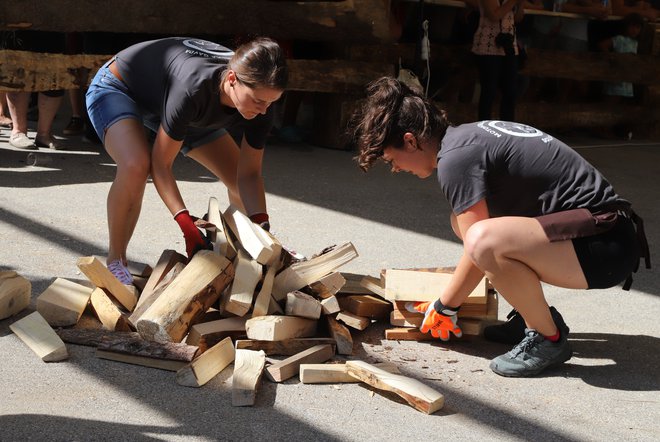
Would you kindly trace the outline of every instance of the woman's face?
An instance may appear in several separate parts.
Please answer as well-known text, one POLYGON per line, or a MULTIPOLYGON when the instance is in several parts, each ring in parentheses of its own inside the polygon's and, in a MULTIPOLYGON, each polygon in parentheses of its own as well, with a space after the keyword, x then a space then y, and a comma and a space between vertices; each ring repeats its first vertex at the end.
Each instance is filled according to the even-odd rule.
POLYGON ((391 146, 384 148, 382 159, 391 166, 391 171, 397 173, 402 171, 413 174, 423 179, 428 177, 433 173, 437 163, 435 159, 437 152, 433 152, 429 149, 424 149, 419 146, 415 137, 410 133, 404 134, 404 145, 398 148, 391 146))
POLYGON ((244 118, 249 120, 254 118, 260 114, 265 114, 271 104, 279 99, 284 91, 266 87, 260 87, 252 88, 238 80, 232 71, 227 77, 228 90, 226 91, 233 105, 244 118))

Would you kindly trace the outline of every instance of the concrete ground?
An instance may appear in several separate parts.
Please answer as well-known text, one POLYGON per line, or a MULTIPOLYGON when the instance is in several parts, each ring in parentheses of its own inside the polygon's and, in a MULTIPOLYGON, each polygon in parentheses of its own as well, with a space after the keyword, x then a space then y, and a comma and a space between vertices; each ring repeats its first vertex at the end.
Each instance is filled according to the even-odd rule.
MULTIPOLYGON (((606 290, 576 291, 547 287, 548 301, 560 310, 571 329, 570 340, 575 356, 561 367, 534 378, 514 379, 499 377, 487 368, 490 359, 508 350, 506 346, 486 342, 479 338, 441 343, 385 341, 383 323, 356 334, 355 359, 395 362, 403 373, 418 379, 446 395, 446 406, 434 415, 426 416, 401 402, 358 384, 330 385, 302 385, 296 378, 278 385, 264 380, 253 408, 231 407, 230 368, 198 390, 177 385, 174 373, 95 358, 93 348, 69 345, 70 359, 57 363, 43 363, 8 329, 11 323, 28 312, 0 321, 0 440, 133 440, 438 440, 559 440, 582 441, 619 440, 660 441, 660 285, 658 268, 638 271, 630 293, 617 287, 606 290)), ((363 175, 352 160, 352 154, 306 145, 269 145, 265 161, 265 180, 273 233, 286 245, 308 256, 331 244, 352 241, 360 256, 340 270, 375 275, 383 268, 455 265, 461 250, 448 225, 449 209, 433 178, 424 181, 408 175, 391 175, 383 166, 363 175)), ((77 257, 104 253, 107 248, 105 199, 115 171, 112 162, 101 148, 75 137, 66 140, 70 150, 61 152, 38 151, 45 160, 44 168, 26 165, 27 152, 8 146, 9 131, 3 129, 0 138, 0 269, 14 269, 32 282, 32 301, 57 277, 83 278, 76 266, 77 257)), ((619 193, 632 200, 637 211, 644 217, 652 252, 659 250, 660 188, 657 183, 660 160, 660 144, 634 141, 621 144, 577 138, 572 144, 610 179, 619 193)), ((129 248, 129 259, 153 265, 166 247, 184 251, 182 236, 150 183, 145 194, 142 215, 129 248)), ((223 208, 227 203, 224 187, 193 161, 180 156, 174 167, 181 191, 193 214, 203 215, 210 195, 218 197, 223 208)), ((502 320, 511 307, 501 300, 499 314, 502 320)), ((67 122, 58 120, 59 129, 67 122)))

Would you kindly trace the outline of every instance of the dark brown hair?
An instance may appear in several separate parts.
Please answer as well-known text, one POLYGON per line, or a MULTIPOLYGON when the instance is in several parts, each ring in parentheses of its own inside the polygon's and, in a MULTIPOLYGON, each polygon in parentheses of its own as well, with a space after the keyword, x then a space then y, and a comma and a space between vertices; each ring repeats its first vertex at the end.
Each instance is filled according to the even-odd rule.
POLYGON ((228 69, 234 70, 237 80, 251 88, 260 87, 266 87, 281 90, 286 89, 288 78, 288 70, 284 52, 280 46, 274 41, 268 38, 261 37, 253 40, 240 46, 235 50, 234 54, 228 63, 227 69, 222 74, 223 81, 228 69))
POLYGON ((374 81, 367 86, 365 101, 353 115, 348 129, 351 147, 356 148, 359 153, 355 158, 361 168, 366 172, 377 159, 382 157, 384 148, 391 146, 395 148, 403 148, 403 136, 406 132, 410 132, 419 140, 442 139, 447 129, 451 124, 447 119, 445 111, 439 109, 429 100, 396 79, 389 77, 383 77, 374 81))

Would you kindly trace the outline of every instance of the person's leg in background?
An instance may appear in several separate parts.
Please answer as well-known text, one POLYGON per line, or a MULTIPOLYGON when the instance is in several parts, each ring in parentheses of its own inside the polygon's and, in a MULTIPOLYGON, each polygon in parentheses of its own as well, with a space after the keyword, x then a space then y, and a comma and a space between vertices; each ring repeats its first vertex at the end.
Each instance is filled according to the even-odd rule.
POLYGON ((491 119, 492 113, 492 106, 496 96, 498 89, 501 65, 499 59, 504 58, 500 56, 483 55, 476 56, 481 90, 478 108, 478 120, 484 120, 491 119))
POLYGON ((12 123, 12 129, 9 142, 14 147, 25 149, 36 149, 35 144, 27 137, 28 127, 28 121, 27 114, 31 92, 9 92, 6 96, 12 123))
POLYGON ((500 82, 502 94, 500 105, 499 119, 507 121, 515 121, 515 106, 517 95, 518 69, 518 62, 516 56, 506 56, 501 58, 501 71, 500 82))
POLYGON ((35 139, 35 143, 37 147, 45 147, 53 149, 58 149, 62 147, 55 139, 52 134, 52 128, 55 117, 60 107, 64 93, 63 89, 54 91, 39 92, 38 103, 39 116, 37 126, 37 131, 35 139))
MULTIPOLYGON (((79 87, 75 89, 71 89, 67 91, 68 98, 71 108, 71 117, 69 122, 63 130, 63 135, 71 136, 82 135, 85 131, 84 114, 85 116, 84 92, 87 82, 89 73, 87 69, 80 68, 75 70, 76 79, 79 87)), ((76 32, 66 33, 66 54, 79 54, 83 53, 83 37, 81 33, 76 32)))
POLYGON ((0 127, 7 128, 12 128, 12 122, 11 118, 9 114, 8 106, 6 96, 6 92, 0 90, 0 127))

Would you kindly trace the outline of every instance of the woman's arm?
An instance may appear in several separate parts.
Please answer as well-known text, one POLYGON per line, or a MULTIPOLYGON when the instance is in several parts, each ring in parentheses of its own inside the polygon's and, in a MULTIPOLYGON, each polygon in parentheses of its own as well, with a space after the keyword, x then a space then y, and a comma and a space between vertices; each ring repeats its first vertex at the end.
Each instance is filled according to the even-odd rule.
POLYGON ((182 146, 182 141, 177 141, 171 138, 160 126, 153 147, 151 159, 151 175, 155 186, 159 195, 172 215, 186 208, 182 198, 172 171, 172 166, 175 159, 182 146))
POLYGON ((249 145, 243 136, 240 150, 237 173, 237 181, 239 193, 244 207, 248 216, 258 213, 267 213, 264 184, 262 174, 262 165, 264 149, 256 149, 249 145))

